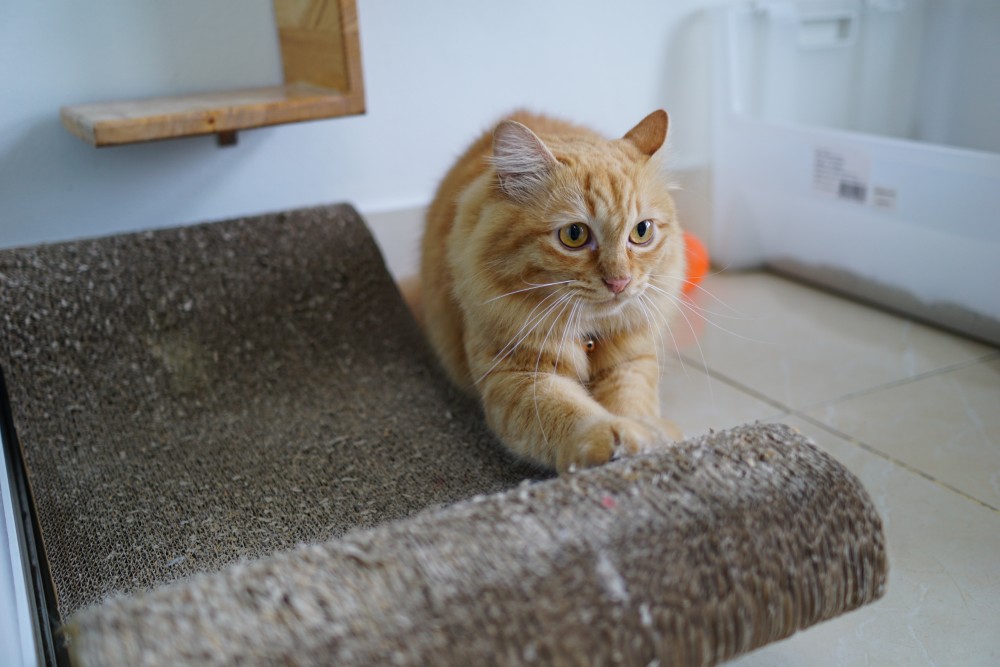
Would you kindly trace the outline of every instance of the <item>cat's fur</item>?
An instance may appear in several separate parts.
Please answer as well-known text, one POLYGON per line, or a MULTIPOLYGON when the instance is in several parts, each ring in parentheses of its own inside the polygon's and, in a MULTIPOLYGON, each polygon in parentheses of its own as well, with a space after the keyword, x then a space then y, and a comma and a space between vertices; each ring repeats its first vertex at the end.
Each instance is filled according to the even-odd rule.
POLYGON ((512 115, 476 141, 446 175, 429 210, 422 248, 420 320, 451 380, 480 398, 489 426, 514 453, 559 470, 604 463, 618 455, 639 452, 680 437, 675 426, 660 417, 658 352, 664 318, 675 310, 685 272, 684 244, 659 157, 669 124, 666 113, 658 110, 645 118, 621 139, 608 141, 589 129, 523 111, 512 115), (630 235, 642 221, 653 221, 652 237, 644 246, 630 241, 630 235), (572 250, 560 240, 560 228, 567 227, 563 238, 576 244, 584 233, 572 223, 588 225, 591 240, 582 248, 572 250))

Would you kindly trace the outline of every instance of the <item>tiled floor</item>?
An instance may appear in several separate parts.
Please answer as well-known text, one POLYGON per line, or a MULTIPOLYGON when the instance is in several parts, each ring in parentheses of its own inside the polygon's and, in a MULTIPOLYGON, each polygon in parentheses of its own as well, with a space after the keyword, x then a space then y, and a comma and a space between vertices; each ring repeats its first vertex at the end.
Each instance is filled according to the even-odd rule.
POLYGON ((664 407, 689 434, 724 428, 755 418, 782 421, 799 429, 861 478, 885 521, 890 557, 890 581, 886 597, 873 605, 808 630, 733 662, 739 666, 1000 665, 1000 351, 765 273, 710 276, 696 302, 717 314, 706 318, 726 330, 692 317, 694 328, 704 327, 696 341, 681 350, 685 373, 678 363, 666 373, 664 407))
MULTIPOLYGON (((873 605, 815 627, 735 661, 739 666, 1000 665, 1000 350, 980 344, 765 273, 712 275, 694 297, 695 309, 673 327, 681 352, 666 368, 663 391, 664 410, 689 436, 754 420, 780 420, 798 428, 860 477, 877 505, 886 527, 891 567, 887 596, 873 605)), ((396 277, 415 273, 419 212, 368 217, 396 277)))

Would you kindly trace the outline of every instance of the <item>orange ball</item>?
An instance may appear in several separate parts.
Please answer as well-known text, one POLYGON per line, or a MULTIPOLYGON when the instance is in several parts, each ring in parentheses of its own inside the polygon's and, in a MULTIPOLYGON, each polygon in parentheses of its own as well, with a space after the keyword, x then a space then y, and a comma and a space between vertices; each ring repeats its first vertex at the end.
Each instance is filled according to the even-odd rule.
POLYGON ((684 236, 687 264, 687 281, 684 285, 683 292, 687 294, 694 290, 696 286, 700 284, 709 271, 710 262, 708 252, 703 243, 694 235, 685 231, 684 236))

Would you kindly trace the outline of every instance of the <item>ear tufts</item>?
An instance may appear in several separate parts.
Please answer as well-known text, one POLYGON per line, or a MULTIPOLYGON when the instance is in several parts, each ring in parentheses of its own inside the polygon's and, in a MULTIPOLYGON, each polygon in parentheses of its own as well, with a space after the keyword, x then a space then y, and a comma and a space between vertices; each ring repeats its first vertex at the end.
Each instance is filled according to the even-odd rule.
POLYGON ((527 126, 512 120, 507 120, 500 123, 494 131, 492 162, 497 174, 501 190, 514 200, 523 202, 531 198, 544 184, 553 167, 557 164, 556 158, 540 139, 527 126))
POLYGON ((664 110, 660 109, 649 114, 625 135, 624 139, 629 141, 639 149, 644 155, 651 156, 663 145, 667 135, 669 123, 669 116, 664 110))

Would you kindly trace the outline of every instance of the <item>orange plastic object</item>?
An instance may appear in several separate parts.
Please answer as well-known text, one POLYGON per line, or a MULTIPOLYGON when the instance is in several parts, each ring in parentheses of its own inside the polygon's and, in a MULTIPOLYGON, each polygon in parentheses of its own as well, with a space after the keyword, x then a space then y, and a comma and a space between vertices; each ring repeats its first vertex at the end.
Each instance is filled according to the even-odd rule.
POLYGON ((687 280, 684 284, 682 291, 686 294, 694 290, 697 285, 702 282, 709 269, 710 262, 708 252, 703 243, 694 235, 685 230, 684 235, 687 263, 687 280))

